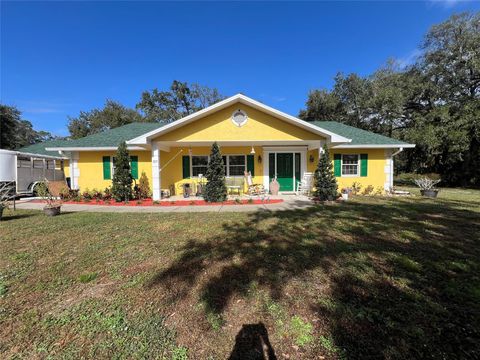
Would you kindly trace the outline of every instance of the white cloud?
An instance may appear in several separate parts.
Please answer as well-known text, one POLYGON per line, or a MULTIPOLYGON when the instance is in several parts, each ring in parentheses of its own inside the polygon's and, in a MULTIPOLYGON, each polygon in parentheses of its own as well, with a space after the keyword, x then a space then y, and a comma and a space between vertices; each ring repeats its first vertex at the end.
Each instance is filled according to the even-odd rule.
POLYGON ((444 7, 445 8, 449 9, 454 7, 460 3, 464 3, 472 1, 470 0, 429 0, 429 2, 436 5, 440 5, 444 7))
POLYGON ((415 62, 421 54, 421 50, 417 49, 415 49, 411 51, 411 52, 404 56, 399 58, 395 59, 397 63, 400 68, 404 68, 409 66, 415 63, 415 62))

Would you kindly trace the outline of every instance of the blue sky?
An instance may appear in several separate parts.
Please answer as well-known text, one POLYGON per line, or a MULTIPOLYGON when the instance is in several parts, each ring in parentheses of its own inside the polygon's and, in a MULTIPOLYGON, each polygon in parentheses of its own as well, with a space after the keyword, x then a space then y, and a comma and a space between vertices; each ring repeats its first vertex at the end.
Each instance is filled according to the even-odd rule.
POLYGON ((102 106, 107 98, 115 100, 132 107, 138 102, 142 91, 153 88, 166 89, 174 79, 199 83, 218 88, 226 96, 240 92, 293 115, 303 107, 309 90, 316 88, 330 88, 336 72, 369 74, 393 57, 405 63, 412 62, 424 35, 431 25, 444 21, 453 13, 464 11, 480 11, 480 3, 450 0, 437 2, 380 2, 260 3, 216 2, 198 3, 117 2, 1 2, 0 101, 5 104, 17 106, 36 128, 50 131, 58 135, 67 135, 67 116, 77 116, 80 111, 102 106))

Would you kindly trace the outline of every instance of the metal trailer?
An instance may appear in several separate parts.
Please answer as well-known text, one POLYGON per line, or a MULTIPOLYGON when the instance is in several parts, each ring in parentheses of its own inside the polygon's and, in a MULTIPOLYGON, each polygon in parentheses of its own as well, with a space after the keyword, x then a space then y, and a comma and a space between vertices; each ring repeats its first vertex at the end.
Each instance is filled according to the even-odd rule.
POLYGON ((16 195, 31 195, 35 194, 37 185, 46 179, 50 181, 58 181, 65 180, 64 167, 64 162, 67 158, 56 156, 52 156, 36 154, 0 149, 0 183, 10 182, 14 182, 16 195))

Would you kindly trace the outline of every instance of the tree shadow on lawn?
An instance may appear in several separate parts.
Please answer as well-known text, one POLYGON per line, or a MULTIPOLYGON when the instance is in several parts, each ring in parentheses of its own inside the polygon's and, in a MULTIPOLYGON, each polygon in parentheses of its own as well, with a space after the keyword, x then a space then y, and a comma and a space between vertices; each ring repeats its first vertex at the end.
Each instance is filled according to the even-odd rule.
POLYGON ((274 212, 262 211, 251 214, 247 220, 223 224, 223 233, 205 241, 190 240, 182 249, 181 256, 166 269, 155 276, 149 286, 161 285, 168 289, 172 300, 187 296, 205 273, 212 273, 201 286, 200 295, 208 313, 221 315, 234 295, 245 296, 253 283, 268 291, 273 300, 281 301, 284 296, 284 288, 289 280, 307 277, 306 287, 315 288, 315 281, 329 284, 329 290, 307 297, 305 307, 322 318, 328 329, 335 347, 326 350, 334 356, 344 353, 347 358, 433 358, 444 357, 469 358, 480 355, 480 305, 479 250, 480 214, 469 210, 458 210, 445 202, 439 203, 421 201, 384 199, 375 203, 353 203, 274 212), (319 270, 326 278, 308 278, 309 272, 319 270))

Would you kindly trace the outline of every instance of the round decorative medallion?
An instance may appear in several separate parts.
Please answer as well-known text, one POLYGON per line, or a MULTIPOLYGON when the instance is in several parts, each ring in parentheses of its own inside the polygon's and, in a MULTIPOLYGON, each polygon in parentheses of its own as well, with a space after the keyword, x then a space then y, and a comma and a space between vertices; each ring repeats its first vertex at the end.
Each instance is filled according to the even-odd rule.
POLYGON ((232 121, 236 126, 240 127, 244 125, 247 122, 248 118, 246 113, 242 110, 238 109, 232 115, 232 121))

